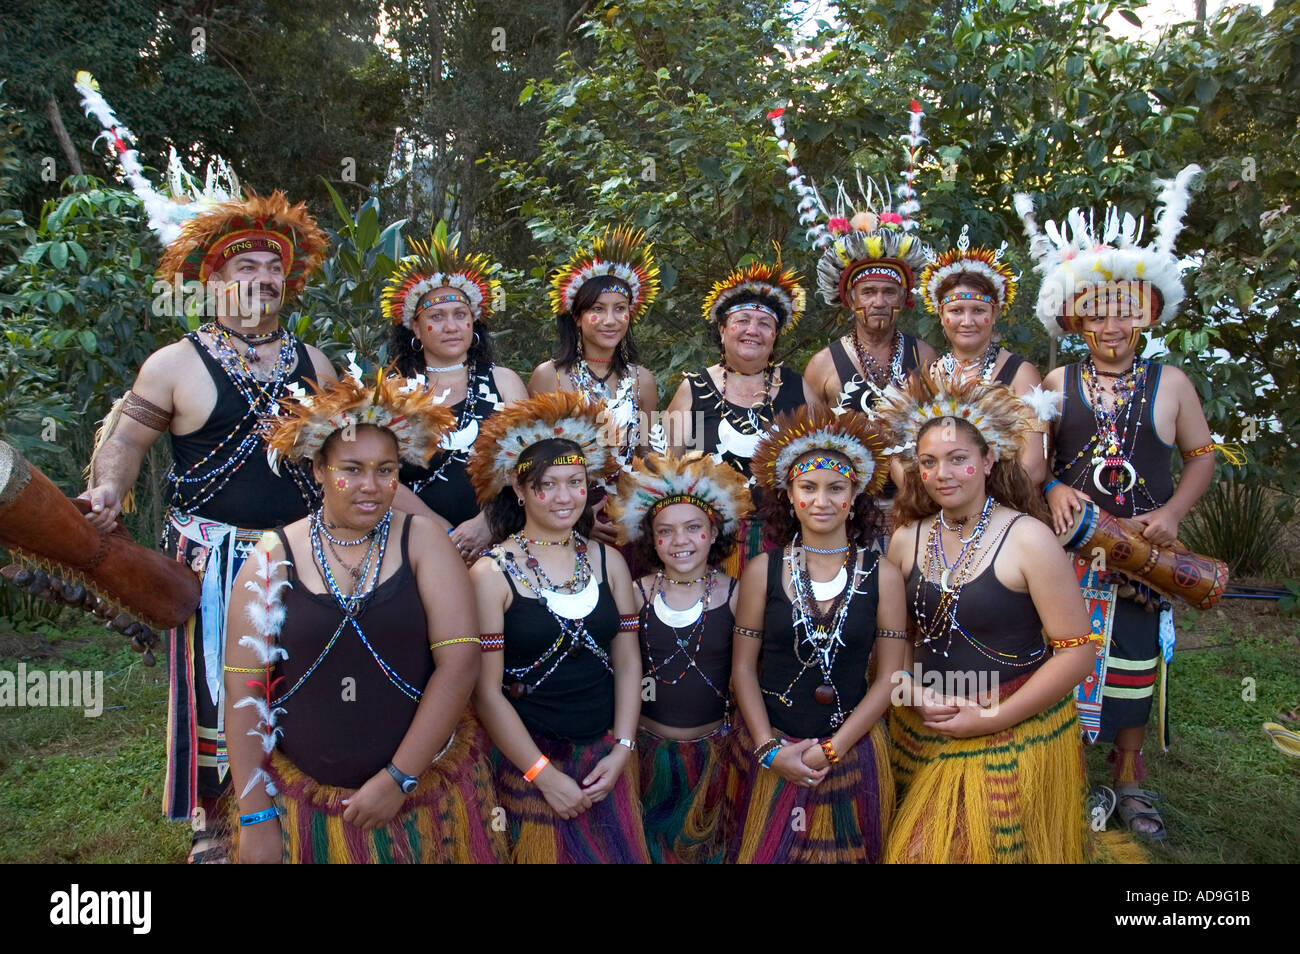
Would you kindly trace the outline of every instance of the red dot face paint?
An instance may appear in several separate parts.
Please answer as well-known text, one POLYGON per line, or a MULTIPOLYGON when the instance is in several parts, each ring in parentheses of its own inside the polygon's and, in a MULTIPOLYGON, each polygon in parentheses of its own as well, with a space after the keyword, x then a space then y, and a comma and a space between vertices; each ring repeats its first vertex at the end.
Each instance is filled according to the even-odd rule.
POLYGON ((707 534, 701 534, 700 537, 701 542, 704 542, 707 538, 707 534))
POLYGON ((971 466, 967 466, 966 471, 967 476, 975 474, 975 468, 972 464, 971 466))
POLYGON ((336 478, 336 486, 338 490, 342 491, 347 489, 348 485, 347 481, 343 478, 336 478))
POLYGON ((388 489, 390 492, 396 490, 398 483, 397 479, 393 479, 389 481, 388 489))
POLYGON ((928 481, 930 476, 929 471, 921 471, 921 479, 924 481, 928 481))
POLYGON ((806 502, 802 501, 799 502, 799 507, 802 508, 806 508, 807 504, 806 502))
POLYGON ((842 503, 842 509, 848 509, 849 505, 847 501, 842 503))
POLYGON ((587 492, 585 487, 578 490, 578 496, 585 497, 587 492))
POLYGON ((539 491, 537 495, 539 500, 544 501, 546 498, 546 493, 543 491, 539 491))

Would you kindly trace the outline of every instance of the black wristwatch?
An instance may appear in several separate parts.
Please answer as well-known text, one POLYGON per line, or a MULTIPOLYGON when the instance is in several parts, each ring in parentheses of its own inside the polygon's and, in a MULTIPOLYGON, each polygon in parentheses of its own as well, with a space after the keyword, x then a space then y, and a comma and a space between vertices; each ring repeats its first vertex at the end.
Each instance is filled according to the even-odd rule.
POLYGON ((418 785, 418 779, 414 776, 407 775, 390 762, 386 767, 389 773, 397 783, 403 793, 410 794, 415 791, 418 785))

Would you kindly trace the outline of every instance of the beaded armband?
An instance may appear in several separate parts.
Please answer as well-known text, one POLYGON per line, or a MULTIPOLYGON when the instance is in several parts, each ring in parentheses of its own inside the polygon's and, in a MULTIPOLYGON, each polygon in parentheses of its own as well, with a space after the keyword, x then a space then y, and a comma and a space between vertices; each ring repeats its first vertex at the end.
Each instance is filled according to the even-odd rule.
POLYGON ((886 629, 878 629, 875 632, 877 638, 896 639, 907 639, 908 635, 906 631, 901 631, 886 629))
POLYGON ((1090 635, 1077 637, 1061 639, 1051 639, 1050 642, 1052 650, 1058 650, 1072 648, 1084 645, 1092 641, 1094 637, 1090 635))
POLYGON ((496 632, 494 633, 484 633, 480 635, 479 640, 482 652, 504 651, 504 633, 496 632))
POLYGON ((481 643, 481 637, 457 637, 438 641, 434 643, 430 644, 430 650, 432 651, 442 647, 454 644, 471 643, 481 643))
POLYGON ((1215 442, 1211 442, 1187 452, 1181 455, 1182 460, 1186 461, 1207 454, 1212 454, 1215 450, 1217 446, 1215 442))
POLYGON ((735 625, 732 630, 734 634, 756 639, 763 639, 763 631, 735 625))
POLYGON ((756 747, 753 753, 755 757, 761 761, 768 753, 780 748, 781 743, 777 738, 772 738, 756 747))
POLYGON ((635 614, 626 615, 620 614, 619 621, 619 632, 638 632, 640 619, 639 615, 635 614))

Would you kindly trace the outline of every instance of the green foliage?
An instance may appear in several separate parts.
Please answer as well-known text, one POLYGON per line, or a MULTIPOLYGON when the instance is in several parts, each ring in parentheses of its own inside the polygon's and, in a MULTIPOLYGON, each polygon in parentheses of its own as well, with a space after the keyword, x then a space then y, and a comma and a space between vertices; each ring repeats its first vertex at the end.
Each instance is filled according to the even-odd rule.
POLYGON ((1229 475, 1214 484, 1185 521, 1180 531, 1180 538, 1194 551, 1217 557, 1227 563, 1233 576, 1262 577, 1276 569, 1280 543, 1280 523, 1273 508, 1270 491, 1256 481, 1241 481, 1229 475))

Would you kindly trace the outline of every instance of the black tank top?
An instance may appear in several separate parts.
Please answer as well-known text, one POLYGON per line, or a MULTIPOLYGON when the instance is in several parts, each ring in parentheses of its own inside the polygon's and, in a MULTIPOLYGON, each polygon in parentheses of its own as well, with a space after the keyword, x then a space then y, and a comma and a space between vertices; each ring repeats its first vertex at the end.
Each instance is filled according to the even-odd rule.
POLYGON ((994 377, 994 382, 1002 384, 1010 387, 1015 376, 1021 366, 1025 363, 1026 359, 1014 353, 1009 353, 1007 360, 1003 367, 994 377))
MULTIPOLYGON (((277 746, 300 770, 323 784, 350 788, 359 787, 387 765, 404 738, 420 703, 393 684, 349 624, 301 687, 286 700, 278 723, 285 731, 277 746)), ((408 550, 409 518, 400 530, 401 565, 393 576, 379 584, 356 620, 377 653, 409 686, 423 693, 434 671, 426 613, 410 567, 408 550)), ((283 679, 277 693, 287 693, 318 659, 344 616, 334 596, 309 592, 302 584, 295 565, 302 556, 292 552, 282 530, 276 530, 290 562, 288 577, 292 585, 283 591, 285 618, 278 640, 290 655, 275 666, 274 677, 283 679)))
MULTIPOLYGON (((290 523, 306 515, 316 502, 315 486, 310 476, 298 466, 281 459, 279 476, 272 472, 266 458, 266 446, 260 438, 250 438, 260 422, 249 413, 249 405, 220 364, 193 332, 185 336, 195 347, 216 388, 217 400, 205 424, 196 431, 183 435, 171 435, 173 465, 169 477, 171 485, 170 505, 183 512, 197 512, 210 519, 248 529, 269 528, 290 523), (212 487, 224 483, 208 500, 202 500, 204 481, 180 484, 177 478, 195 468, 234 428, 238 428, 221 452, 228 458, 245 438, 256 440, 256 445, 232 473, 215 477, 212 487)), ((299 341, 295 348, 297 363, 288 380, 302 386, 316 374, 304 345, 299 341)), ((209 475, 220 460, 205 462, 200 472, 209 475)))
MULTIPOLYGON (((856 368, 841 337, 832 342, 829 348, 841 389, 850 381, 865 386, 865 380, 856 368)), ((904 379, 919 367, 918 339, 906 333, 902 333, 903 343, 901 363, 901 372, 904 379)), ((850 409, 869 414, 874 406, 875 397, 869 388, 862 386, 847 397, 846 406, 850 409)), ((902 381, 893 382, 901 385, 902 381)))
MULTIPOLYGON (((914 561, 907 583, 909 613, 915 614, 918 606, 928 619, 937 637, 915 647, 914 659, 924 672, 971 673, 969 696, 975 695, 980 674, 997 672, 999 684, 1032 673, 1048 658, 1040 620, 1030 594, 1011 591, 996 578, 993 567, 1006 539, 1004 535, 987 566, 963 586, 956 612, 956 620, 962 630, 949 636, 948 626, 937 626, 935 617, 939 596, 939 584, 921 578, 919 551, 920 527, 918 523, 914 549, 914 561)), ((1018 514, 1011 520, 1012 524, 1026 515, 1018 514)))
MULTIPOLYGON (((614 676, 594 653, 577 647, 537 687, 518 699, 508 697, 529 732, 549 739, 581 743, 597 740, 612 728, 614 716, 614 676)), ((527 668, 541 657, 562 634, 554 616, 535 598, 522 594, 508 572, 503 571, 514 598, 504 617, 504 664, 507 669, 527 668)), ((605 577, 605 546, 592 541, 588 545, 598 547, 600 564, 599 598, 594 611, 585 619, 586 630, 601 649, 608 653, 619 628, 619 612, 605 577)), ((522 681, 532 683, 550 668, 550 661, 522 681)), ((508 686, 515 681, 507 671, 504 678, 508 686)))
POLYGON ((1065 367, 1065 398, 1056 433, 1056 445, 1053 471, 1063 483, 1087 493, 1102 509, 1115 516, 1130 517, 1147 512, 1166 503, 1173 496, 1172 461, 1173 445, 1166 444, 1157 436, 1154 421, 1154 408, 1162 366, 1153 360, 1150 364, 1142 394, 1133 396, 1135 403, 1146 399, 1146 406, 1134 414, 1139 425, 1129 462, 1143 482, 1140 488, 1136 485, 1127 492, 1123 505, 1116 502, 1114 494, 1098 488, 1093 479, 1094 465, 1092 459, 1097 449, 1097 430, 1094 410, 1083 397, 1080 364, 1065 367))
MULTIPOLYGON (((773 728, 795 738, 823 737, 831 734, 836 727, 832 723, 836 705, 818 703, 813 694, 824 681, 820 668, 814 665, 805 670, 793 655, 796 638, 791 602, 782 583, 785 550, 768 553, 766 601, 759 682, 768 716, 773 728), (790 702, 789 707, 780 699, 781 694, 790 702)), ((878 596, 878 554, 866 552, 860 556, 861 565, 871 573, 864 581, 861 576, 842 631, 844 646, 839 650, 831 669, 831 680, 838 691, 842 709, 846 717, 866 694, 868 664, 875 639, 878 596)), ((800 644, 799 655, 809 659, 810 647, 800 644)))
MULTIPOLYGON (((737 582, 731 578, 726 602, 705 612, 697 650, 694 635, 696 623, 678 630, 660 621, 648 599, 641 608, 639 633, 643 660, 643 673, 649 677, 656 666, 653 698, 647 699, 643 693, 641 712, 646 717, 667 726, 684 729, 701 726, 724 719, 728 702, 717 694, 729 695, 734 617, 729 602, 737 582), (689 665, 689 654, 693 654, 694 666, 689 665)), ((642 596, 654 597, 642 588, 642 596)))
MULTIPOLYGON (((691 411, 702 415, 704 433, 702 443, 695 445, 710 453, 718 453, 720 428, 724 419, 737 431, 746 436, 764 432, 776 415, 792 412, 805 404, 803 379, 788 367, 781 365, 778 391, 771 401, 771 414, 764 408, 746 408, 724 400, 707 369, 685 374, 691 388, 691 411), (760 429, 756 430, 748 415, 751 410, 759 419, 760 429)), ((723 459, 746 477, 750 476, 750 458, 729 451, 723 454, 723 459)))
MULTIPOLYGON (((411 488, 422 501, 454 527, 478 515, 479 507, 467 470, 467 461, 472 445, 461 450, 442 450, 434 454, 427 468, 402 463, 400 475, 401 482, 411 488)), ((493 364, 475 366, 469 379, 466 399, 449 407, 459 427, 463 421, 465 437, 477 433, 477 429, 495 412, 495 404, 500 401, 492 372, 493 364)))

